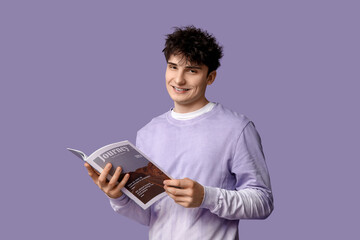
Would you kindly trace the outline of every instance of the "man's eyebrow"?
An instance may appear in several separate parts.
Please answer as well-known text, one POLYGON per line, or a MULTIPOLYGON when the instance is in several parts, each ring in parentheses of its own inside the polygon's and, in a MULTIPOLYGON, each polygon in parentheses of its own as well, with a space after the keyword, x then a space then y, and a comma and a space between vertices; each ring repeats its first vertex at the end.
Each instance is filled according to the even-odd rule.
POLYGON ((193 65, 195 66, 186 66, 185 68, 197 69, 201 69, 202 68, 198 65, 193 65))
MULTIPOLYGON (((189 66, 185 66, 185 68, 197 69, 201 69, 202 68, 198 65, 187 65, 189 66)), ((167 63, 171 65, 173 65, 178 66, 176 65, 178 64, 174 63, 168 61, 167 63)))

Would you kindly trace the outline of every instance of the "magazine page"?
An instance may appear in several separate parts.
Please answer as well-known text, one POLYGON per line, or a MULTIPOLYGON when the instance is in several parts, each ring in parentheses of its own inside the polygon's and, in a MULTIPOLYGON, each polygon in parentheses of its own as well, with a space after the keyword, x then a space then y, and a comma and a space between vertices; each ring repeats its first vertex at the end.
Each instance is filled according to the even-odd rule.
POLYGON ((86 154, 79 150, 74 149, 70 148, 67 148, 67 150, 68 150, 78 157, 84 161, 86 161, 87 157, 86 154))
POLYGON ((156 201, 166 195, 164 188, 163 181, 171 178, 166 174, 157 166, 148 159, 144 154, 128 141, 121 141, 123 142, 114 143, 101 148, 89 156, 86 161, 97 170, 101 172, 107 163, 112 163, 112 167, 107 177, 110 179, 118 166, 121 166, 123 170, 119 179, 122 179, 126 173, 130 173, 130 177, 122 191, 143 208, 146 209, 156 201))

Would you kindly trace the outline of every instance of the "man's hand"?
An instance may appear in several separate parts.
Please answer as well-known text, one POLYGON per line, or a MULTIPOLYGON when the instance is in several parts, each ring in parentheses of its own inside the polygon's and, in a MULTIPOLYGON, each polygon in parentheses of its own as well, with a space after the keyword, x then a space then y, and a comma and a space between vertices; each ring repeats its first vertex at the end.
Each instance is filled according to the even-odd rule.
POLYGON ((125 185, 129 178, 129 174, 125 174, 123 178, 120 183, 117 182, 122 170, 121 167, 118 167, 110 181, 107 181, 106 177, 107 177, 112 166, 111 163, 108 163, 103 170, 100 175, 87 163, 83 164, 87 168, 89 176, 91 177, 94 182, 105 194, 111 198, 117 198, 121 197, 123 193, 122 194, 121 190, 125 185))
POLYGON ((204 187, 200 184, 199 183, 188 178, 184 179, 165 180, 164 183, 164 188, 167 194, 178 204, 184 207, 188 208, 192 208, 199 207, 201 204, 203 200, 204 196, 204 187))

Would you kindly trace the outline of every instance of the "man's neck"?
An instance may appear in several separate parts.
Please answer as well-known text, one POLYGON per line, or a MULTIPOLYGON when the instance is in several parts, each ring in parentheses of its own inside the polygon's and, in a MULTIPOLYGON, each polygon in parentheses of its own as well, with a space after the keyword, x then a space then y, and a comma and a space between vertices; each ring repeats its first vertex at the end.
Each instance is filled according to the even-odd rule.
POLYGON ((209 103, 210 102, 206 99, 203 100, 205 101, 202 101, 196 104, 189 105, 183 104, 179 104, 175 102, 174 101, 174 106, 173 111, 177 113, 186 113, 193 112, 200 109, 209 103))
POLYGON ((190 120, 198 117, 208 112, 213 111, 211 110, 215 107, 215 103, 211 102, 210 102, 203 107, 195 111, 187 113, 178 113, 173 111, 173 108, 170 113, 172 117, 173 118, 177 120, 190 120))

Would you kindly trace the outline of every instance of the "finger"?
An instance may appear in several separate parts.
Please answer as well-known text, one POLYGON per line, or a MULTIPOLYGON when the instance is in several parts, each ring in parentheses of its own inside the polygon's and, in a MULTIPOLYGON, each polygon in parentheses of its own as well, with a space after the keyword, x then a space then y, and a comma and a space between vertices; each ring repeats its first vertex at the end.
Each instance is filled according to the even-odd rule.
POLYGON ((116 186, 115 191, 120 191, 126 184, 130 177, 130 174, 128 173, 126 174, 125 175, 118 185, 116 186))
POLYGON ((194 181, 188 178, 184 178, 186 179, 179 179, 165 180, 163 183, 168 186, 180 188, 190 188, 194 186, 193 182, 194 181))
POLYGON ((99 186, 102 187, 106 184, 107 175, 108 175, 110 170, 112 166, 111 163, 108 163, 103 170, 100 175, 98 179, 99 186))
POLYGON ((180 196, 182 197, 177 197, 173 198, 175 202, 180 204, 181 203, 185 203, 190 204, 192 202, 192 198, 188 197, 186 197, 180 196))
POLYGON ((88 169, 91 169, 95 174, 100 175, 100 173, 88 163, 87 162, 83 165, 88 169))
POLYGON ((91 177, 94 182, 97 182, 98 178, 98 175, 96 171, 87 163, 84 164, 84 165, 86 168, 90 177, 91 177))
POLYGON ((120 166, 118 167, 117 167, 115 172, 111 179, 110 180, 108 184, 109 187, 112 188, 118 183, 118 180, 120 176, 122 170, 120 166))
POLYGON ((174 201, 175 202, 183 206, 190 204, 192 202, 192 198, 188 196, 176 196, 168 192, 167 193, 174 201))
POLYGON ((178 179, 173 179, 169 180, 165 180, 164 179, 163 184, 168 186, 179 187, 180 183, 178 179))
POLYGON ((175 202, 174 198, 175 200, 176 196, 171 193, 167 191, 166 192, 170 198, 171 197, 175 202))
POLYGON ((166 186, 163 188, 167 191, 166 192, 170 193, 175 196, 191 196, 192 190, 187 188, 185 189, 181 189, 176 187, 172 187, 166 186))
MULTIPOLYGON (((166 192, 174 201, 179 197, 181 196, 177 196, 173 194, 170 192, 166 191, 166 192)), ((183 197, 182 195, 181 197, 183 197)))
POLYGON ((193 208, 194 207, 191 202, 183 201, 185 202, 175 202, 178 204, 186 208, 193 208))

